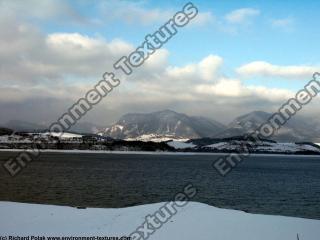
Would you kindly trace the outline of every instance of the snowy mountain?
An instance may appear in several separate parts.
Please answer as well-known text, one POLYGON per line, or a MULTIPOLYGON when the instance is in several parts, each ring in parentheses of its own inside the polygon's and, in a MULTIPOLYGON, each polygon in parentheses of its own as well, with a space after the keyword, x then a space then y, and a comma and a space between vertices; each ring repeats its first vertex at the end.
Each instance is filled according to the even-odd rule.
MULTIPOLYGON (((296 116, 291 119, 283 126, 279 129, 275 135, 271 138, 278 141, 285 142, 312 141, 317 142, 320 137, 320 132, 317 124, 301 117, 296 116)), ((226 130, 216 137, 230 137, 243 135, 254 131, 260 126, 267 121, 272 114, 261 111, 254 111, 236 118, 228 125, 226 130)))
MULTIPOLYGON (((226 126, 216 121, 204 117, 192 116, 167 110, 150 113, 129 113, 124 115, 114 124, 108 127, 103 127, 87 122, 79 122, 69 130, 72 132, 82 134, 97 134, 117 139, 122 139, 130 141, 136 140, 145 142, 150 141, 157 142, 173 140, 180 141, 185 141, 189 139, 206 138, 227 138, 244 135, 254 131, 267 121, 271 114, 263 111, 254 111, 236 118, 231 123, 226 126)), ((320 123, 318 119, 304 117, 297 115, 284 124, 271 139, 281 142, 320 142, 320 123)), ((47 126, 15 120, 13 120, 1 125, 1 127, 12 129, 16 131, 33 132, 46 132, 47 126)))
MULTIPOLYGON (((260 126, 267 121, 271 114, 263 111, 254 111, 236 118, 232 122, 226 126, 213 120, 202 117, 189 116, 185 114, 179 113, 169 110, 149 113, 130 113, 122 116, 118 122, 104 130, 102 135, 109 136, 113 138, 132 140, 152 141, 169 140, 171 139, 176 140, 202 138, 208 137, 213 138, 225 138, 237 136, 242 136, 255 130, 260 126)), ((319 124, 315 121, 310 121, 310 119, 306 119, 299 116, 295 116, 279 129, 275 135, 271 139, 282 142, 296 142, 307 141, 320 142, 320 129, 319 124)))
POLYGON ((192 117, 185 114, 178 113, 170 110, 166 110, 162 111, 149 113, 130 113, 121 117, 119 121, 110 127, 105 129, 103 133, 105 135, 113 138, 134 140, 132 139, 141 139, 143 137, 146 141, 150 138, 165 138, 174 139, 185 138, 183 139, 197 138, 213 136, 225 129, 225 126, 215 121, 202 117, 192 117))

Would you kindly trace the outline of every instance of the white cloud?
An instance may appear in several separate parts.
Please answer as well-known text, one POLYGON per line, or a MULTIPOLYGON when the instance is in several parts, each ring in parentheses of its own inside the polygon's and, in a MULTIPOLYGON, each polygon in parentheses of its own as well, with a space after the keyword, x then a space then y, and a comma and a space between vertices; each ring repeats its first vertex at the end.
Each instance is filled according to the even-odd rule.
POLYGON ((269 88, 262 86, 245 86, 241 81, 237 79, 233 79, 221 78, 217 83, 211 84, 203 84, 196 86, 196 92, 203 94, 213 94, 219 97, 225 97, 240 98, 248 97, 256 100, 263 99, 272 102, 276 102, 283 101, 290 98, 294 96, 293 92, 285 89, 273 88, 269 88))
POLYGON ((198 64, 199 72, 200 75, 204 80, 209 81, 214 79, 218 73, 219 70, 223 63, 223 59, 219 56, 209 55, 209 56, 205 58, 198 64))
POLYGON ((97 38, 91 37, 77 33, 54 33, 48 35, 46 39, 47 46, 52 49, 65 55, 72 56, 77 58, 82 57, 86 58, 92 55, 95 57, 100 54, 110 57, 109 54, 116 56, 120 56, 129 52, 133 50, 133 46, 119 39, 116 39, 109 42, 102 38, 97 38))
POLYGON ((239 97, 248 96, 249 92, 248 91, 242 84, 239 80, 233 79, 222 79, 217 82, 218 83, 212 84, 203 84, 196 86, 196 91, 201 94, 213 94, 218 96, 231 97, 239 97))
POLYGON ((3 34, 0 39, 0 59, 2 66, 0 69, 0 82, 8 84, 14 84, 18 83, 24 85, 37 83, 46 84, 46 81, 50 81, 54 80, 54 82, 63 81, 65 76, 71 76, 75 78, 81 78, 101 76, 103 72, 110 70, 114 62, 123 55, 127 54, 135 48, 132 45, 119 39, 108 41, 102 38, 85 36, 78 33, 56 33, 45 35, 32 25, 19 22, 11 18, 6 18, 0 20, 0 27, 3 34))
POLYGON ((291 31, 293 30, 294 20, 293 18, 289 17, 287 18, 275 19, 271 20, 271 25, 276 28, 282 29, 287 31, 291 31))
MULTIPOLYGON (((150 69, 146 69, 137 76, 136 75, 130 76, 130 82, 135 82, 140 96, 142 95, 146 98, 158 103, 165 102, 180 102, 184 101, 191 102, 196 102, 200 101, 203 105, 210 102, 219 103, 223 99, 222 103, 227 104, 228 101, 234 105, 248 104, 259 101, 268 102, 273 104, 279 102, 284 101, 288 98, 293 96, 292 92, 286 89, 272 88, 257 85, 247 86, 239 79, 224 77, 221 71, 223 60, 220 56, 210 55, 197 62, 178 67, 166 65, 151 74, 149 72, 150 69)), ((132 94, 136 91, 132 89, 127 89, 127 94, 132 94)), ((227 106, 231 108, 232 106, 227 106)))
POLYGON ((248 77, 262 76, 269 77, 278 77, 292 79, 308 79, 312 77, 313 73, 320 70, 320 67, 312 66, 298 65, 284 66, 274 65, 270 63, 263 61, 256 61, 244 65, 240 67, 237 69, 237 73, 241 75, 241 76, 248 77))
POLYGON ((144 69, 146 69, 151 72, 155 72, 162 71, 164 67, 168 65, 168 63, 169 51, 165 49, 159 49, 146 60, 142 67, 144 69))
POLYGON ((215 22, 215 16, 210 12, 199 12, 197 16, 193 19, 192 20, 189 25, 192 26, 203 26, 207 24, 211 24, 215 22))
POLYGON ((268 88, 264 86, 248 86, 247 89, 251 91, 253 95, 265 99, 269 101, 280 102, 291 98, 295 96, 293 92, 289 90, 285 89, 273 88, 268 88))
POLYGON ((167 73, 168 77, 172 77, 176 79, 189 79, 198 80, 212 81, 217 78, 217 76, 219 73, 220 67, 222 66, 223 60, 221 57, 213 55, 209 55, 198 63, 189 64, 185 66, 181 67, 168 67, 167 69, 167 73))
MULTIPOLYGON (((146 63, 126 80, 104 101, 99 104, 100 112, 89 113, 100 117, 100 123, 114 120, 115 116, 109 117, 102 114, 107 110, 120 114, 131 111, 151 111, 155 109, 171 108, 184 112, 186 106, 194 106, 195 110, 200 104, 202 109, 215 114, 218 108, 222 115, 227 111, 232 115, 242 109, 247 111, 256 109, 256 102, 272 103, 283 100, 288 96, 288 91, 281 89, 270 89, 263 86, 246 86, 238 79, 223 77, 221 70, 223 60, 220 56, 209 55, 198 62, 179 67, 168 65, 169 51, 162 49, 148 59, 146 63), (225 104, 229 104, 226 111, 225 104)), ((97 79, 91 83, 79 79, 74 83, 66 83, 63 74, 73 73, 80 77, 83 73, 92 77, 100 66, 104 69, 112 63, 112 59, 117 57, 112 49, 119 47, 119 51, 123 48, 129 50, 134 48, 129 44, 124 42, 115 41, 107 42, 103 39, 90 37, 75 33, 70 34, 62 33, 55 33, 44 37, 41 42, 36 36, 40 43, 44 43, 39 50, 44 54, 45 58, 40 58, 40 62, 34 59, 34 53, 30 54, 27 62, 34 65, 27 67, 21 64, 16 65, 15 72, 7 72, 14 77, 22 70, 23 73, 28 72, 33 78, 39 80, 34 83, 24 87, 22 82, 12 83, 9 87, 2 84, 1 91, 5 93, 1 96, 2 107, 19 106, 20 110, 24 103, 35 107, 39 105, 43 115, 46 110, 42 105, 45 103, 50 104, 50 111, 58 114, 65 101, 66 107, 78 98, 83 96, 86 90, 91 88, 97 79), (61 80, 52 85, 42 79, 50 73, 52 74, 56 71, 62 73, 61 80), (54 107, 56 101, 59 108, 54 107)), ((33 52, 35 47, 28 40, 27 43, 31 46, 23 48, 33 52)), ((97 75, 101 76, 102 70, 97 75)), ((48 117, 53 115, 49 112, 48 117)), ((21 115, 25 112, 21 110, 21 115)))
MULTIPOLYGON (((34 26, 13 17, 0 17, 0 26, 2 33, 0 40, 0 61, 2 65, 0 69, 0 89, 2 93, 0 97, 0 111, 5 113, 0 116, 2 118, 23 118, 25 113, 37 122, 37 113, 44 118, 49 118, 54 112, 57 116, 64 111, 96 83, 104 72, 113 70, 112 66, 121 56, 126 55, 136 48, 132 44, 119 39, 107 40, 101 37, 89 36, 76 32, 70 33, 62 32, 46 34, 34 26)), ((119 87, 96 107, 101 111, 90 113, 95 122, 108 123, 110 119, 116 118, 114 114, 108 114, 108 110, 120 114, 131 111, 151 111, 155 109, 172 108, 178 111, 186 112, 192 108, 196 111, 201 108, 203 112, 215 114, 219 108, 221 114, 227 114, 231 112, 233 116, 243 108, 243 111, 256 110, 256 102, 262 102, 268 106, 287 97, 289 93, 284 89, 272 89, 261 86, 247 86, 239 79, 225 77, 222 71, 223 58, 216 55, 209 55, 199 61, 181 66, 169 65, 169 51, 161 48, 131 75, 124 80, 119 87)), ((155 14, 149 15, 150 21, 160 20, 162 16, 155 14)), ((207 13, 204 17, 203 24, 213 16, 207 13)), ((142 16, 145 12, 135 11, 142 16)))
POLYGON ((257 9, 251 8, 240 8, 242 9, 237 9, 227 14, 226 14, 225 18, 229 23, 236 24, 248 23, 248 22, 251 18, 259 15, 260 13, 261 12, 257 9))

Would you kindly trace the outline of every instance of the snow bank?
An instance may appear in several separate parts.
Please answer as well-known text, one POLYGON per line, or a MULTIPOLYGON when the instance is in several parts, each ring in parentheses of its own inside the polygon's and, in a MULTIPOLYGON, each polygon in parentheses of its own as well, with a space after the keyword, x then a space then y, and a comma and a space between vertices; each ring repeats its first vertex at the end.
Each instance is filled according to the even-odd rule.
POLYGON ((196 146, 197 145, 195 145, 191 143, 187 143, 179 141, 172 140, 174 141, 167 142, 168 145, 176 149, 181 149, 192 148, 196 146))
MULTIPOLYGON (((319 148, 317 148, 311 145, 307 144, 285 143, 281 143, 261 142, 263 143, 256 144, 254 147, 255 150, 262 152, 278 153, 281 152, 294 153, 300 151, 309 151, 320 152, 319 148)), ((204 147, 219 150, 230 150, 228 151, 234 150, 241 149, 241 146, 243 146, 247 143, 244 141, 232 141, 228 142, 221 142, 213 144, 207 145, 204 147)))
POLYGON ((59 133, 51 132, 47 132, 42 135, 50 135, 54 137, 60 137, 62 139, 77 138, 81 138, 83 135, 73 133, 65 132, 61 133, 63 134, 59 133))
POLYGON ((187 141, 190 139, 179 137, 178 137, 171 135, 167 135, 149 134, 144 134, 140 136, 135 138, 127 138, 123 140, 130 141, 139 141, 150 142, 148 141, 155 142, 164 142, 173 140, 178 141, 187 141))
POLYGON ((266 144, 266 146, 258 146, 257 148, 258 150, 262 150, 276 152, 288 152, 305 151, 309 151, 320 152, 319 149, 311 145, 305 144, 287 143, 268 143, 270 144, 266 144))
MULTIPOLYGON (((320 221, 297 218, 277 216, 258 215, 245 213, 240 211, 221 209, 199 203, 192 202, 183 208, 149 238, 155 240, 176 240, 180 239, 189 240, 265 240, 295 240, 298 232, 301 240, 319 240, 320 232, 320 221)), ((96 208, 80 209, 68 207, 6 202, 0 202, 0 236, 10 235, 19 236, 35 235, 54 236, 117 236, 128 235, 143 223, 146 215, 152 214, 158 210, 164 203, 153 204, 119 209, 102 209, 96 208)))

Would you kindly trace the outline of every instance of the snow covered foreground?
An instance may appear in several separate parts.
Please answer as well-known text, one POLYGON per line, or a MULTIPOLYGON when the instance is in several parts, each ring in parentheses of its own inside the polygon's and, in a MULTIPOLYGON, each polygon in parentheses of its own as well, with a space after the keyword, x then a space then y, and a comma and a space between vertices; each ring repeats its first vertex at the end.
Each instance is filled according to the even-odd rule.
MULTIPOLYGON (((177 240, 181 239, 188 240, 261 240, 297 240, 297 233, 299 233, 300 240, 319 240, 320 234, 320 221, 297 218, 277 216, 258 215, 245 213, 240 211, 221 209, 199 203, 191 202, 184 207, 149 238, 156 240, 177 240)), ((152 214, 158 210, 164 203, 153 204, 119 209, 102 209, 97 208, 79 209, 70 207, 4 202, 0 202, 0 236, 78 236, 119 236, 128 235, 143 223, 146 215, 152 214)))

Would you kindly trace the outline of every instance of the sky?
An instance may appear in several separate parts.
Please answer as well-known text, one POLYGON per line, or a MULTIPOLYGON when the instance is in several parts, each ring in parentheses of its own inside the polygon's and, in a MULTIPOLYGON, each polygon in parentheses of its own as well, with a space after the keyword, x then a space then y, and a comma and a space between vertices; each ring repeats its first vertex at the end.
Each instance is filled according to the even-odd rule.
MULTIPOLYGON (((314 72, 320 71, 320 52, 319 45, 320 33, 318 15, 320 1, 238 1, 234 0, 208 1, 192 1, 199 11, 198 15, 186 26, 179 29, 178 33, 129 76, 120 75, 121 83, 117 88, 85 116, 83 120, 104 126, 114 123, 121 115, 130 112, 149 112, 169 109, 191 115, 200 115, 226 123, 238 116, 256 110, 271 112, 275 111, 310 80, 314 72)), ((96 0, 84 0, 74 1, 50 0, 36 1, 0 0, 0 113, 0 124, 15 119, 42 124, 49 124, 55 120, 99 81, 105 71, 113 71, 113 64, 121 57, 130 53, 142 44, 146 35, 154 33, 188 2, 175 0, 165 1, 146 0, 142 1, 96 0)), ((319 116, 319 101, 317 100, 305 107, 301 114, 319 116)))

